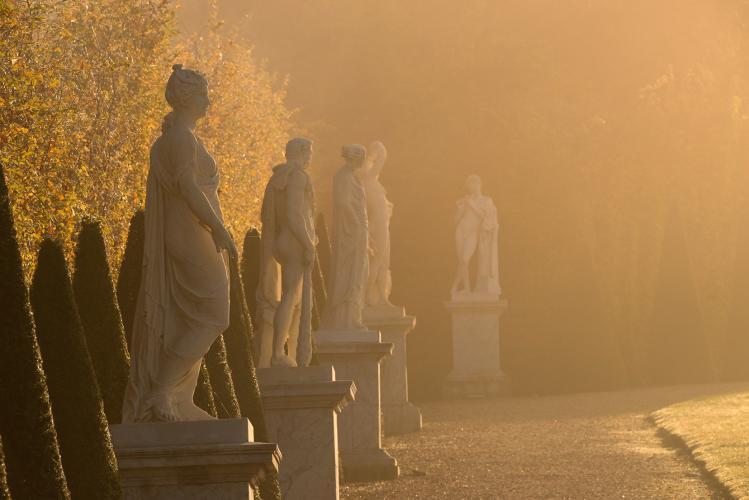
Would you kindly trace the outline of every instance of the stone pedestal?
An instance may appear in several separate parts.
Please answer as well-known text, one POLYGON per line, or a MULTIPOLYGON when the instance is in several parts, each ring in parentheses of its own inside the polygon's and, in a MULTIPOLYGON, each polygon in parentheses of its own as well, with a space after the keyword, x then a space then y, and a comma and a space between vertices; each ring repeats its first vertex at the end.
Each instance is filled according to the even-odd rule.
POLYGON ((344 481, 372 481, 398 478, 399 471, 397 463, 381 446, 381 424, 380 361, 391 353, 393 348, 392 344, 382 342, 379 332, 361 330, 357 331, 320 331, 314 332, 315 355, 320 363, 333 365, 338 378, 355 381, 357 389, 356 400, 342 410, 338 420, 339 450, 344 481))
POLYGON ((276 443, 254 443, 252 426, 246 418, 190 422, 122 424, 110 426, 125 500, 171 500, 176 499, 253 500, 252 486, 269 471, 277 470, 281 455, 276 443))
POLYGON ((277 367, 257 370, 270 441, 277 442, 284 457, 279 470, 279 478, 284 500, 337 500, 339 496, 339 474, 337 418, 344 406, 355 399, 356 387, 351 380, 337 380, 333 366, 321 366, 290 368, 277 367))
POLYGON ((453 369, 445 381, 444 392, 447 397, 480 397, 502 395, 509 395, 509 383, 500 366, 499 347, 499 319, 507 306, 507 301, 500 299, 498 295, 486 293, 465 293, 456 295, 445 304, 452 317, 453 361, 453 369))
POLYGON ((380 331, 383 342, 393 343, 392 355, 384 359, 381 364, 381 383, 383 428, 385 435, 398 435, 421 430, 422 424, 422 416, 419 409, 408 400, 407 354, 406 336, 415 327, 416 317, 406 315, 403 307, 394 306, 366 307, 363 312, 364 323, 374 331, 380 331))

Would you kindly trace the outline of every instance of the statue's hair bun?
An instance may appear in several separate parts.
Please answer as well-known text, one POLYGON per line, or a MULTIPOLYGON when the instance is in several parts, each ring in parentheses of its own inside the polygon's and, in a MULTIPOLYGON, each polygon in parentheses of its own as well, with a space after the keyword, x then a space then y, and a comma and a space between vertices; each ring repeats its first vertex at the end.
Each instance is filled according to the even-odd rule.
POLYGON ((175 64, 172 66, 172 70, 175 72, 181 70, 182 70, 183 65, 181 64, 175 64))

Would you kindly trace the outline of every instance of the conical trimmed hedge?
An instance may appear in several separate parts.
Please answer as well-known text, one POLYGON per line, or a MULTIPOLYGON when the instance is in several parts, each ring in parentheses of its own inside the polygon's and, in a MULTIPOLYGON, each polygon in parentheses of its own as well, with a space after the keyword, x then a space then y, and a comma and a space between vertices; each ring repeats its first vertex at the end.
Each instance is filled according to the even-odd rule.
POLYGON ((319 213, 316 222, 316 232, 318 239, 317 252, 320 270, 323 277, 323 283, 328 283, 330 278, 331 262, 331 253, 332 255, 331 243, 325 219, 322 213, 319 213))
POLYGON ((213 390, 210 381, 210 377, 204 360, 200 367, 201 368, 193 400, 196 405, 211 415, 216 417, 217 413, 213 394, 213 390))
POLYGON ((233 384, 231 370, 228 363, 224 339, 221 334, 210 348, 205 358, 205 362, 207 367, 216 408, 218 418, 236 418, 240 417, 240 410, 233 384))
POLYGON ((243 284, 243 289, 246 305, 253 322, 253 327, 257 328, 256 309, 257 311, 256 292, 260 277, 260 272, 261 236, 259 230, 253 227, 246 233, 243 244, 243 253, 241 267, 241 276, 243 284))
MULTIPOLYGON (((224 338, 235 391, 240 407, 241 416, 248 417, 254 427, 255 441, 268 442, 269 438, 263 410, 262 401, 254 364, 253 343, 253 327, 245 300, 244 290, 237 260, 233 258, 230 261, 230 320, 229 327, 223 334, 224 338)), ((281 499, 280 487, 276 475, 265 478, 260 485, 260 495, 263 500, 281 499)))
POLYGON ((64 471, 72 497, 76 499, 119 499, 122 495, 118 477, 116 460, 98 387, 75 304, 63 249, 59 243, 48 239, 42 242, 30 294, 36 325, 37 336, 47 379, 55 426, 57 432, 64 471))
POLYGON ((129 373, 129 358, 119 310, 115 297, 104 241, 99 223, 92 220, 85 220, 79 233, 75 257, 75 269, 73 279, 73 288, 89 351, 103 400, 108 422, 113 424, 121 422, 123 399, 129 373))
POLYGON ((124 331, 128 347, 130 346, 133 325, 142 272, 145 237, 145 219, 143 210, 138 210, 131 218, 126 246, 120 268, 116 289, 117 301, 120 309, 124 331))
POLYGON ((30 312, 23 276, 21 261, 3 169, 0 164, 0 302, 3 308, 0 318, 0 415, 0 434, 3 438, 8 485, 12 494, 16 499, 69 498, 53 423, 46 382, 30 312))
POLYGON ((8 488, 6 471, 4 455, 2 444, 2 440, 0 438, 0 500, 10 500, 10 492, 8 488))

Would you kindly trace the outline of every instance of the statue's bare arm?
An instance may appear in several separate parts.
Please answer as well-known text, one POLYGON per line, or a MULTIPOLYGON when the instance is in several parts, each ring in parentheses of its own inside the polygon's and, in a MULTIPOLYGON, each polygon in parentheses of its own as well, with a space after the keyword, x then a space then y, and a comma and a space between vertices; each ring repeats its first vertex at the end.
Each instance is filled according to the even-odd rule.
MULTIPOLYGON (((178 177, 178 186, 189 207, 202 224, 210 228, 217 251, 227 250, 235 257, 237 253, 236 246, 221 220, 213 209, 205 195, 196 182, 194 168, 188 168, 186 172, 178 177)), ((180 133, 173 137, 172 147, 175 154, 173 159, 181 164, 177 166, 181 169, 186 163, 194 162, 194 153, 196 146, 194 137, 186 133, 180 133)))
POLYGON ((294 237, 305 250, 305 261, 311 262, 313 258, 315 243, 312 235, 308 232, 307 217, 305 210, 305 192, 307 181, 307 177, 301 172, 291 172, 287 186, 287 214, 290 230, 294 237))

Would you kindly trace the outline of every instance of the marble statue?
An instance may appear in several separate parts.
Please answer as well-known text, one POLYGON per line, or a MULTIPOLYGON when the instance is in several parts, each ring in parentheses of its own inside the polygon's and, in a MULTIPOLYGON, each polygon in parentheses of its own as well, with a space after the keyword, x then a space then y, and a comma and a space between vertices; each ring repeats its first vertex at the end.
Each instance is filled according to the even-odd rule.
POLYGON ((467 178, 466 185, 467 194, 457 202, 455 242, 458 260, 458 268, 451 292, 454 297, 459 294, 474 292, 501 295, 498 276, 498 253, 497 249, 498 233, 497 211, 492 199, 481 193, 481 180, 477 175, 472 175, 467 178), (475 286, 471 287, 469 267, 475 254, 477 259, 477 276, 475 286))
POLYGON ((263 344, 267 345, 272 332, 272 350, 268 360, 265 347, 261 347, 262 355, 258 366, 308 366, 311 358, 311 273, 317 241, 314 224, 315 200, 312 182, 306 170, 310 164, 312 153, 312 142, 303 138, 290 140, 286 147, 286 163, 276 166, 266 188, 262 207, 261 218, 263 224, 262 241, 262 274, 258 290, 258 299, 264 308, 270 305, 273 311, 272 330, 266 327, 262 328, 263 344))
POLYGON ((380 183, 379 177, 387 159, 387 151, 383 143, 375 142, 370 145, 368 152, 367 165, 364 177, 364 185, 366 193, 370 243, 369 275, 365 299, 366 305, 370 307, 387 306, 392 306, 389 299, 391 289, 390 254, 391 250, 390 229, 390 220, 392 215, 393 205, 387 198, 385 187, 380 183))
POLYGON ((360 177, 360 172, 366 161, 367 151, 363 145, 348 145, 343 148, 342 154, 345 160, 345 165, 339 169, 334 178, 333 193, 332 255, 328 302, 322 320, 322 328, 326 330, 355 330, 366 329, 362 322, 362 311, 368 276, 368 255, 369 237, 365 190, 360 177))
POLYGON ((192 403, 202 359, 218 336, 229 326, 229 282, 226 250, 236 256, 235 244, 224 225, 218 195, 219 173, 215 162, 195 133, 196 122, 205 115, 209 105, 207 80, 200 73, 175 65, 167 84, 165 98, 173 110, 165 117, 161 134, 151 148, 146 197, 144 262, 132 336, 131 365, 124 401, 123 422, 172 421, 204 420, 214 418, 192 403))

